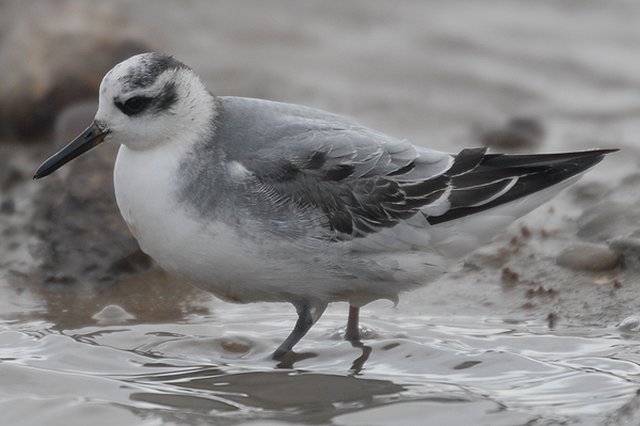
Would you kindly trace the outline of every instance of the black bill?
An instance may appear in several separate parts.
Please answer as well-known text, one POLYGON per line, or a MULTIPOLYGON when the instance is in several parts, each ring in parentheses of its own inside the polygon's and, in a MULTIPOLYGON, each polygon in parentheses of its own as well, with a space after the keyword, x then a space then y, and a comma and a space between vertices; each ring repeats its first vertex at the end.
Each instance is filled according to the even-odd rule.
POLYGON ((96 122, 94 122, 70 143, 42 163, 35 173, 32 179, 38 179, 47 176, 68 162, 103 142, 105 137, 109 132, 100 128, 96 122))

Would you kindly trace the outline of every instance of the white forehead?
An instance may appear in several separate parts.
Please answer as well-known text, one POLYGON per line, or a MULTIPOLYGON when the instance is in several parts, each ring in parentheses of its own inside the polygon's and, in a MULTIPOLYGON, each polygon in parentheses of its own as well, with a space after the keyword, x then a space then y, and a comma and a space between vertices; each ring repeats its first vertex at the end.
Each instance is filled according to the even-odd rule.
POLYGON ((184 70, 190 70, 187 66, 170 56, 158 53, 143 53, 129 58, 113 67, 105 76, 102 81, 100 87, 100 97, 112 98, 122 94, 131 93, 145 90, 166 82, 169 71, 184 70))

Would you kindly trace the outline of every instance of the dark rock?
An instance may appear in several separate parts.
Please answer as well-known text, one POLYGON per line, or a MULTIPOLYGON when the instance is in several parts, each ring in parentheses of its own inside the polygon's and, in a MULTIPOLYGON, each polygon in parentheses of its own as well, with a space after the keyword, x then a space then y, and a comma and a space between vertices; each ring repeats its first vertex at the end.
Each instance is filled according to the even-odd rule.
POLYGON ((10 158, 5 157, 0 159, 0 191, 6 192, 13 188, 16 184, 24 180, 26 176, 20 168, 10 161, 10 158))
POLYGON ((81 99, 95 98, 103 75, 116 63, 134 54, 150 50, 146 44, 137 40, 131 29, 115 11, 77 2, 57 1, 32 3, 21 11, 21 16, 17 16, 0 45, 0 135, 19 138, 27 140, 47 135, 50 131, 57 113, 66 106, 81 99))
POLYGON ((610 242, 609 247, 621 257, 624 267, 631 270, 640 271, 640 238, 628 237, 630 238, 618 238, 610 242))
POLYGON ((528 117, 512 117, 504 126, 492 128, 480 129, 478 136, 483 145, 504 150, 532 149, 540 145, 545 134, 544 126, 536 119, 528 117))
POLYGON ((15 203, 13 199, 7 199, 2 201, 2 203, 0 203, 0 213, 8 215, 15 213, 15 203))
POLYGON ((507 267, 503 267, 501 270, 501 281, 504 286, 508 287, 512 287, 516 285, 518 283, 519 279, 519 274, 516 272, 507 267))
POLYGON ((119 276, 125 274, 134 274, 139 271, 143 271, 148 269, 153 265, 150 257, 140 250, 134 251, 136 252, 126 254, 125 256, 114 261, 107 270, 114 275, 119 276))
POLYGON ((602 245, 587 243, 576 243, 567 247, 557 256, 556 261, 558 265, 574 270, 581 271, 599 272, 611 270, 617 266, 619 262, 619 256, 612 250, 606 246, 602 245))

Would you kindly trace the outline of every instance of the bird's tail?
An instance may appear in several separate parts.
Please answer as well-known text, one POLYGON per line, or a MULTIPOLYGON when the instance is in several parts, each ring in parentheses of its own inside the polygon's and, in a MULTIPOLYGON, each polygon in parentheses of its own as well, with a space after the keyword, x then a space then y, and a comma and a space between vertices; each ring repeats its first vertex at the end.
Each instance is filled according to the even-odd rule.
POLYGON ((462 150, 456 157, 453 165, 449 172, 451 180, 451 192, 449 196, 450 208, 442 215, 428 217, 428 221, 433 225, 458 219, 506 204, 559 184, 581 174, 601 161, 605 155, 617 151, 616 149, 602 149, 564 153, 524 155, 488 154, 484 148, 462 150))

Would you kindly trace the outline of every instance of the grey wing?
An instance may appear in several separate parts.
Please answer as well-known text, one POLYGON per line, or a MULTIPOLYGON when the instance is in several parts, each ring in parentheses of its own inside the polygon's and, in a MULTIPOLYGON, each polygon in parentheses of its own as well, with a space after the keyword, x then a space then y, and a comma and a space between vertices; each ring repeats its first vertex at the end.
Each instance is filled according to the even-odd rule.
POLYGON ((455 155, 425 149, 374 131, 342 117, 300 106, 260 101, 238 100, 236 106, 245 103, 254 119, 253 124, 244 127, 243 132, 263 135, 250 152, 245 151, 228 159, 240 161, 253 175, 262 192, 303 208, 321 212, 329 229, 340 239, 363 237, 390 227, 419 214, 431 225, 453 220, 495 207, 556 184, 585 170, 601 160, 606 151, 591 151, 561 154, 519 155, 487 154, 485 148, 466 149, 455 155))
MULTIPOLYGON (((261 135, 260 142, 251 150, 241 152, 231 149, 229 159, 239 161, 251 172, 259 185, 254 190, 305 209, 320 211, 328 228, 340 238, 360 237, 394 225, 430 207, 440 206, 437 210, 444 212, 441 202, 451 179, 444 173, 454 165, 454 157, 444 153, 418 148, 405 141, 392 138, 352 122, 342 117, 298 106, 259 101, 249 107, 253 110, 242 114, 254 116, 253 124, 243 128, 242 132, 261 135)), ((248 100, 234 99, 233 109, 243 104, 248 107, 248 100)))

